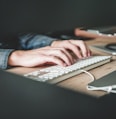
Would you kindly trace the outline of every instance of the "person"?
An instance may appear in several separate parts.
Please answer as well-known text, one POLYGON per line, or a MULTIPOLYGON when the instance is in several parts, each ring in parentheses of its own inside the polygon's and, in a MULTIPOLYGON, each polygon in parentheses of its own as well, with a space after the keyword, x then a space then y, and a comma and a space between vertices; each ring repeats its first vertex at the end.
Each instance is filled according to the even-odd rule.
POLYGON ((75 40, 71 39, 67 40, 62 40, 50 37, 45 35, 30 33, 22 35, 20 35, 18 37, 18 45, 16 45, 16 48, 12 47, 6 47, 10 45, 11 44, 7 44, 5 48, 1 47, 2 45, 0 47, 0 67, 1 69, 5 69, 10 68, 16 66, 30 67, 34 67, 49 64, 57 64, 63 66, 68 66, 73 64, 77 58, 89 57, 91 55, 91 51, 90 50, 84 41, 80 40, 75 40))

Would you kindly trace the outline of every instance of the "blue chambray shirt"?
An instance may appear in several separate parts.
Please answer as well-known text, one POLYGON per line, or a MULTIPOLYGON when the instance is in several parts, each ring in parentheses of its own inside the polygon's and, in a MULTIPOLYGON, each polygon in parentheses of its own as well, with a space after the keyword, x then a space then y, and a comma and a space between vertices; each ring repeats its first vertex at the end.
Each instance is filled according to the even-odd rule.
MULTIPOLYGON (((16 45, 16 49, 22 50, 26 50, 40 48, 40 47, 49 46, 52 42, 56 40, 55 38, 51 38, 51 37, 39 34, 35 34, 31 33, 30 34, 22 35, 19 36, 18 41, 19 39, 18 44, 18 48, 16 45)), ((7 45, 6 48, 2 48, 2 43, 0 43, 0 69, 7 69, 8 67, 8 63, 7 65, 9 55, 11 55, 9 54, 15 50, 13 46, 13 48, 11 47, 7 49, 7 45)), ((8 45, 10 45, 9 43, 8 45)))

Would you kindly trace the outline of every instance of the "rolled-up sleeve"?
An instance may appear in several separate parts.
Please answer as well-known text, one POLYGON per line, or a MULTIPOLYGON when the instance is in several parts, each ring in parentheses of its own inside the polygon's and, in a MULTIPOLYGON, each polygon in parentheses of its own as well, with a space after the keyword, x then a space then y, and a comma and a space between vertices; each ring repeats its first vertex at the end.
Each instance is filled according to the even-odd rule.
POLYGON ((21 48, 19 49, 33 49, 47 46, 51 45, 51 43, 57 39, 53 38, 52 38, 48 36, 37 34, 26 34, 28 35, 23 35, 19 37, 19 40, 21 48))
POLYGON ((4 69, 8 68, 8 58, 10 54, 10 53, 14 51, 14 49, 0 49, 0 69, 4 69))

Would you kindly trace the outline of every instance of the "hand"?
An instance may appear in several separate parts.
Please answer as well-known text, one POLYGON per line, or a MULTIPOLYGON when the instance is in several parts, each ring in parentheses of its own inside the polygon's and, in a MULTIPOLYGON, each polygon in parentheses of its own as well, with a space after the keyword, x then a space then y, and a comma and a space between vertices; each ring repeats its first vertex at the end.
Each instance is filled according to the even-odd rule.
POLYGON ((89 57, 91 55, 91 51, 90 50, 84 41, 80 40, 62 40, 64 41, 59 40, 58 41, 54 41, 51 45, 53 47, 61 47, 69 50, 73 52, 77 57, 78 58, 89 57))
POLYGON ((37 49, 29 50, 25 51, 23 50, 19 50, 12 52, 10 56, 9 55, 8 64, 11 66, 17 66, 32 67, 43 65, 47 64, 45 63, 50 64, 48 63, 57 64, 63 66, 68 66, 74 63, 74 60, 71 54, 64 48, 59 47, 59 48, 48 46, 49 47, 45 47, 37 49))

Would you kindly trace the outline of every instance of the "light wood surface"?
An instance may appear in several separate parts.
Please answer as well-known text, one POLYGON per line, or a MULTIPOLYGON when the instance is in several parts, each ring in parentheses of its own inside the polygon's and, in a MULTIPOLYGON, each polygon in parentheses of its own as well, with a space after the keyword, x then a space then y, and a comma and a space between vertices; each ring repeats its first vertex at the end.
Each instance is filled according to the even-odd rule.
MULTIPOLYGON (((75 91, 83 93, 89 95, 97 97, 100 97, 107 94, 106 92, 100 91, 91 91, 87 90, 86 85, 87 87, 87 85, 91 80, 90 76, 84 73, 82 73, 78 75, 71 78, 65 80, 55 85, 57 85, 61 87, 62 87, 75 91)), ((112 58, 111 62, 108 63, 93 69, 89 70, 90 73, 93 74, 96 80, 99 80, 99 78, 104 76, 104 75, 108 74, 113 71, 116 70, 116 56, 112 56, 112 58)), ((111 43, 116 43, 116 39, 114 38, 107 38, 103 39, 97 38, 99 39, 90 40, 86 41, 87 44, 90 48, 94 56, 95 55, 109 55, 109 54, 102 52, 90 47, 92 45, 101 45, 111 43)), ((35 70, 39 68, 44 68, 42 67, 30 68, 20 67, 17 67, 7 70, 8 71, 18 74, 22 75, 26 73, 28 73, 35 70)))

